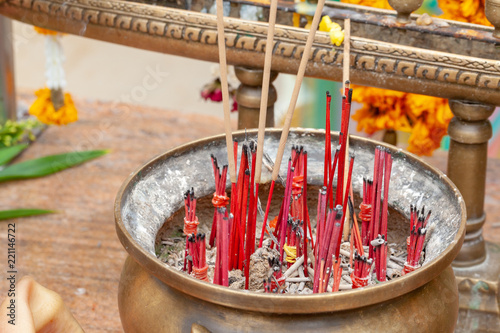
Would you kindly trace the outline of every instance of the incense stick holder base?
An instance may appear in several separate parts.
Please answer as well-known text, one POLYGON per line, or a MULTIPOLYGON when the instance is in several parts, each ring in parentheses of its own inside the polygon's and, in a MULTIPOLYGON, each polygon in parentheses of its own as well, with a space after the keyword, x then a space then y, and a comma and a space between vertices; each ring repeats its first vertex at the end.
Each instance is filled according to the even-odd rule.
MULTIPOLYGON (((261 311, 262 307, 255 303, 252 310, 244 310, 222 305, 192 297, 162 282, 147 271, 132 258, 128 257, 125 262, 120 281, 118 299, 121 320, 125 332, 260 332, 264 333, 289 332, 395 332, 453 332, 457 318, 458 308, 458 296, 453 270, 449 267, 429 283, 409 293, 387 301, 346 311, 321 312, 300 314, 282 313, 277 306, 273 311, 261 311)), ((369 296, 369 288, 356 290, 369 296)), ((261 305, 272 306, 272 297, 261 305)), ((300 302, 295 296, 296 307, 300 307, 300 302)), ((320 303, 322 297, 317 297, 320 303)))
POLYGON ((456 331, 457 333, 482 332, 500 332, 500 245, 485 241, 487 257, 481 264, 467 267, 454 267, 459 293, 459 316, 456 331))

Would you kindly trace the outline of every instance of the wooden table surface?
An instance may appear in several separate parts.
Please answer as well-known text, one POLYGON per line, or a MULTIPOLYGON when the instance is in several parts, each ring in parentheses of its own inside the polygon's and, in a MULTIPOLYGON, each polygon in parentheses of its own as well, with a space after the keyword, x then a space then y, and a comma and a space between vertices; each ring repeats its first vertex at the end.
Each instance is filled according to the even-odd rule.
MULTIPOLYGON (((88 149, 112 149, 110 154, 93 161, 48 177, 25 181, 18 181, 2 184, 2 197, 0 209, 31 207, 59 210, 57 214, 15 220, 18 276, 30 275, 43 285, 59 293, 86 332, 122 332, 117 303, 117 291, 121 269, 127 254, 116 236, 113 213, 113 204, 117 191, 127 175, 156 155, 189 141, 223 132, 223 124, 219 118, 194 115, 184 115, 170 111, 119 104, 76 101, 80 112, 80 119, 77 123, 62 127, 49 127, 41 136, 18 160, 19 161, 51 154, 88 149)), ((500 187, 497 175, 500 170, 500 161, 490 160, 488 168, 487 196, 485 206, 490 223, 484 237, 500 243, 500 231, 498 227, 500 187)), ((0 266, 6 268, 7 223, 2 223, 0 230, 0 246, 4 249, 0 266)), ((446 167, 446 155, 440 154, 429 161, 442 169, 446 167)), ((8 283, 4 280, 0 285, 1 298, 5 297, 8 283)))

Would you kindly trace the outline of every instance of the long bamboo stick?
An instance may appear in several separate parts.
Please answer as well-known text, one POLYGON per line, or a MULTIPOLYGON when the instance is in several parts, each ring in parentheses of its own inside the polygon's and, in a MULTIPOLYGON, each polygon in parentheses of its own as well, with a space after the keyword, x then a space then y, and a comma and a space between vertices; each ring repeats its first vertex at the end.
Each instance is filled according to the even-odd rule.
POLYGON ((277 0, 271 0, 270 14, 269 15, 268 31, 266 43, 263 77, 261 98, 259 118, 257 146, 257 153, 255 173, 255 180, 258 185, 261 181, 261 176, 265 130, 267 114, 267 109, 269 88, 270 80, 271 64, 273 49, 273 45, 277 8, 277 0))
POLYGON ((221 89, 223 97, 224 125, 225 129, 228 160, 230 179, 233 184, 236 182, 236 174, 234 157, 233 146, 232 131, 230 119, 230 114, 229 93, 227 77, 227 62, 226 58, 224 25, 223 12, 223 0, 216 0, 217 22, 218 41, 219 59, 220 73, 221 89))
MULTIPOLYGON (((318 27, 325 1, 326 0, 319 0, 316 9, 303 53, 299 67, 293 92, 284 123, 272 174, 272 180, 267 203, 265 216, 260 238, 259 247, 262 247, 263 238, 267 222, 268 214, 274 188, 275 182, 278 177, 281 163, 293 115, 300 90, 306 67, 310 54, 316 31, 318 27)), ((264 121, 260 115, 259 124, 264 121)), ((257 162, 258 166, 262 163, 257 162)), ((266 57, 268 56, 266 51, 266 57)))
POLYGON ((286 115, 279 144, 272 175, 272 179, 274 182, 278 178, 280 166, 285 148, 293 115, 303 79, 314 39, 321 16, 325 1, 326 0, 319 0, 316 9, 305 46, 297 75, 296 80, 291 99, 286 115))
MULTIPOLYGON (((343 91, 346 92, 346 87, 348 88, 349 81, 350 77, 349 68, 350 70, 350 18, 344 20, 344 44, 343 67, 343 91)), ((347 217, 344 222, 343 235, 344 241, 348 240, 350 229, 349 219, 347 217)), ((348 127, 345 134, 346 138, 345 160, 348 160, 349 152, 349 140, 348 127)), ((345 163, 345 169, 343 183, 344 184, 343 188, 345 193, 347 186, 347 176, 349 165, 349 163, 345 163)), ((350 217, 349 206, 346 202, 342 203, 347 206, 345 216, 350 217)), ((351 105, 346 105, 346 108, 349 108, 346 112, 350 112, 350 106, 351 105)), ((347 100, 349 96, 345 96, 347 100)), ((349 103, 348 99, 346 103, 349 103)), ((347 117, 347 121, 349 120, 347 117)))

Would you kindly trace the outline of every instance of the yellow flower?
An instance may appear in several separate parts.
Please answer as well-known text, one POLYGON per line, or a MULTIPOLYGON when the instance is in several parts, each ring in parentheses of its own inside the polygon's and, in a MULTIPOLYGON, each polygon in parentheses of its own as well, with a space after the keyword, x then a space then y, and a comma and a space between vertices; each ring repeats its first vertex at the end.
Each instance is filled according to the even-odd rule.
POLYGON ((37 98, 30 108, 29 113, 37 117, 42 122, 49 125, 65 125, 78 120, 78 115, 72 99, 69 93, 64 93, 64 105, 57 110, 55 110, 51 100, 51 94, 50 89, 44 88, 34 92, 37 98))
POLYGON ((344 33, 341 28, 339 24, 332 22, 329 16, 324 15, 326 16, 323 16, 321 21, 319 25, 319 29, 320 31, 329 32, 331 43, 337 46, 341 45, 344 39, 344 33))
POLYGON ((330 18, 330 17, 326 15, 322 17, 322 19, 319 24, 319 29, 320 31, 329 32, 331 29, 333 23, 330 18))
POLYGON ((34 25, 34 29, 37 33, 45 35, 57 35, 58 33, 59 32, 55 31, 39 27, 35 26, 34 25))

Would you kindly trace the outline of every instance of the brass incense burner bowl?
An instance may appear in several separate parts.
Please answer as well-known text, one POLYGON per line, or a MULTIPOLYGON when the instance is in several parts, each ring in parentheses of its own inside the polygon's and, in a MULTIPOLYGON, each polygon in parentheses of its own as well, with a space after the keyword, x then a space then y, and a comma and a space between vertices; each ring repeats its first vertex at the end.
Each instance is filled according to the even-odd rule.
MULTIPOLYGON (((153 159, 128 177, 119 191, 115 204, 115 217, 118 236, 129 255, 125 262, 120 280, 118 300, 121 319, 125 332, 342 332, 453 332, 458 312, 458 293, 454 275, 450 265, 458 253, 464 239, 466 215, 464 201, 455 186, 444 174, 410 154, 394 147, 370 140, 351 136, 349 151, 356 153, 353 175, 353 189, 359 193, 362 187, 362 176, 370 177, 373 172, 374 149, 378 145, 386 146, 392 153, 394 159, 389 198, 390 207, 408 217, 411 203, 424 204, 432 210, 432 229, 426 249, 425 260, 421 268, 403 277, 366 288, 332 293, 305 295, 267 294, 234 290, 197 280, 162 263, 155 255, 155 239, 159 230, 172 214, 183 206, 183 191, 194 185, 198 198, 214 193, 213 172, 210 162, 210 154, 214 154, 223 164, 226 157, 225 136, 217 136, 193 142, 171 150, 153 159)), ((323 177, 324 131, 296 129, 291 131, 287 145, 303 145, 308 153, 308 184, 320 185, 323 177)), ((266 132, 265 152, 275 158, 281 130, 271 129, 266 132)), ((256 131, 234 133, 241 142, 247 136, 256 137, 256 131)), ((270 179, 270 174, 264 168, 262 177, 270 179)), ((338 139, 338 135, 332 135, 334 144, 338 139)), ((286 170, 286 157, 281 170, 286 170)))

